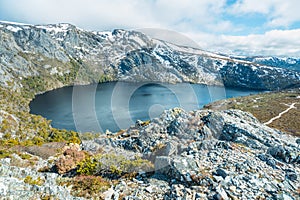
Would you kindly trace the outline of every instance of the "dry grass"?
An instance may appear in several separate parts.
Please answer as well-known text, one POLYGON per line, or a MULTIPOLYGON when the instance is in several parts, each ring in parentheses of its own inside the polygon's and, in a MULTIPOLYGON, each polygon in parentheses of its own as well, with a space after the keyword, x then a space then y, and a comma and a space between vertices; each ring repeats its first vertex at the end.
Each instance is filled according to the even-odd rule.
POLYGON ((296 103, 296 109, 292 109, 287 113, 283 114, 281 118, 275 120, 270 124, 268 126, 296 136, 300 136, 300 89, 295 89, 295 90, 276 92, 265 93, 243 97, 233 98, 212 103, 205 106, 205 108, 212 109, 216 108, 221 109, 239 109, 248 112, 252 113, 257 119, 263 123, 267 122, 272 118, 277 116, 281 112, 287 109, 291 103, 296 103))

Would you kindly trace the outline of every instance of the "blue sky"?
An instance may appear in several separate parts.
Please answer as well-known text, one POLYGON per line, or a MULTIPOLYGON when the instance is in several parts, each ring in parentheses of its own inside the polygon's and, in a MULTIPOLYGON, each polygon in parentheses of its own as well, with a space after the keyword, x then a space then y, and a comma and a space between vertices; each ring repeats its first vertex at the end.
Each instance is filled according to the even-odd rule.
POLYGON ((115 28, 133 29, 138 28, 155 28, 172 30, 183 34, 197 42, 201 48, 213 51, 218 51, 226 53, 260 55, 287 55, 300 57, 300 11, 298 11, 300 4, 300 0, 183 0, 90 0, 0 0, 0 20, 5 21, 12 21, 33 24, 41 24, 65 22, 71 23, 85 29, 94 30, 111 30, 115 28))

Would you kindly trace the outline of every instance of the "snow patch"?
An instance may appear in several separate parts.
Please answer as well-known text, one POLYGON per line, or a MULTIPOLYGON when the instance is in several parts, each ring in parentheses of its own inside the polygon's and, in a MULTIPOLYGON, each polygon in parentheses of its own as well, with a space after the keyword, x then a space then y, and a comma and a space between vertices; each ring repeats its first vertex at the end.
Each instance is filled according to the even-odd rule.
POLYGON ((296 60, 290 58, 286 60, 287 63, 292 65, 297 63, 296 60))
POLYGON ((147 46, 147 45, 140 37, 133 35, 132 34, 129 38, 132 40, 133 40, 139 44, 141 46, 147 46))
POLYGON ((57 68, 55 67, 51 69, 50 74, 51 75, 57 74, 58 72, 57 68))
POLYGON ((97 32, 95 33, 103 38, 111 40, 114 40, 114 35, 113 37, 112 32, 108 31, 99 31, 101 32, 97 32))
POLYGON ((68 24, 59 24, 57 25, 40 25, 36 26, 37 28, 44 29, 48 32, 54 32, 55 34, 60 33, 65 33, 67 32, 70 25, 68 24))
POLYGON ((273 57, 258 57, 253 60, 255 61, 260 61, 273 60, 273 57))
POLYGON ((8 24, 15 25, 22 25, 20 26, 29 25, 30 26, 32 24, 28 24, 15 22, 5 21, 1 21, 0 19, 0 23, 8 24))
POLYGON ((264 70, 262 71, 266 74, 270 73, 266 70, 264 70))
POLYGON ((257 67, 252 65, 251 66, 251 67, 253 71, 257 70, 257 67))
POLYGON ((17 32, 23 29, 19 27, 10 26, 10 25, 6 27, 6 29, 13 32, 17 32))

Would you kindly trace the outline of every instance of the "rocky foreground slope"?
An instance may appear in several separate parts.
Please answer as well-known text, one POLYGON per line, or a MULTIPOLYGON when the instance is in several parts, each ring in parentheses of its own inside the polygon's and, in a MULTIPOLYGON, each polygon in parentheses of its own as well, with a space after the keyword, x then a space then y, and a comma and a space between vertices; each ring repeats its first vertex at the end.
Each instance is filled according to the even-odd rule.
POLYGON ((282 68, 276 68, 277 64, 268 66, 250 61, 207 52, 199 49, 176 45, 165 41, 151 38, 140 32, 135 31, 115 30, 111 32, 96 32, 86 31, 69 24, 37 25, 36 26, 4 22, 0 22, 0 84, 9 87, 19 88, 30 83, 36 93, 38 90, 47 90, 72 84, 84 84, 94 82, 114 80, 139 81, 182 82, 202 83, 212 85, 222 85, 267 90, 274 90, 291 87, 299 84, 300 80, 299 72, 282 68))
MULTIPOLYGON (((215 199, 299 199, 300 185, 300 155, 299 140, 262 124, 255 118, 251 114, 237 110, 216 111, 208 110, 202 110, 187 112, 176 108, 165 112, 158 118, 154 119, 150 122, 137 121, 136 125, 116 134, 110 133, 91 140, 83 140, 80 148, 93 155, 91 160, 86 160, 77 165, 70 165, 71 160, 80 157, 82 150, 77 148, 71 153, 63 153, 64 162, 61 155, 52 165, 59 167, 59 163, 65 163, 65 167, 59 168, 61 173, 74 170, 71 174, 77 173, 74 178, 63 178, 51 173, 38 173, 8 165, 11 159, 2 160, 0 170, 1 179, 6 183, 1 185, 1 191, 2 197, 14 199, 27 199, 40 195, 57 197, 63 199, 72 199, 68 190, 73 194, 80 194, 84 197, 115 199, 215 199), (74 183, 78 174, 92 175, 112 178, 118 170, 122 170, 118 179, 113 183, 108 183, 106 189, 95 191, 84 188, 75 187, 76 192, 72 191, 72 186, 68 187, 56 186, 55 182, 62 182, 74 183), (127 164, 121 162, 117 156, 110 155, 122 155, 122 159, 134 160, 138 157, 149 160, 155 165, 152 169, 151 164, 145 165, 132 165, 128 168, 121 168, 127 164), (43 180, 43 184, 27 184, 21 181, 29 175, 35 180, 39 177, 43 180), (136 173, 132 179, 122 175, 127 175, 135 170, 136 173), (114 169, 109 168, 104 171, 106 163, 113 165, 114 169), (23 190, 15 190, 17 186, 23 190), (72 157, 73 153, 78 156, 72 157), (83 190, 83 194, 78 191, 83 190)), ((41 168, 44 164, 37 164, 41 168)), ((49 163, 44 165, 51 167, 49 163)))

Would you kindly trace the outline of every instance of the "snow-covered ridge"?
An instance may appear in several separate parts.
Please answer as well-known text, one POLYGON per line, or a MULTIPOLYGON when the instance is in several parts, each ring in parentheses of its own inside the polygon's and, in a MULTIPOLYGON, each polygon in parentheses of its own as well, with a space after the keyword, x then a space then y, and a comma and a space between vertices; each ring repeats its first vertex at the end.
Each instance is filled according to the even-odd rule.
POLYGON ((281 66, 271 65, 283 62, 290 65, 294 63, 291 59, 281 59, 280 62, 265 63, 253 58, 228 56, 224 54, 210 52, 200 49, 176 44, 152 38, 138 31, 129 31, 118 29, 111 31, 89 31, 83 30, 73 25, 64 23, 44 25, 31 25, 0 22, 0 34, 4 33, 8 39, 4 41, 4 45, 9 48, 0 48, 0 54, 4 57, 0 61, 0 84, 10 80, 12 82, 12 75, 6 72, 14 71, 22 77, 26 77, 39 74, 39 70, 40 66, 50 66, 43 69, 50 75, 55 74, 63 75, 71 71, 70 66, 76 65, 84 67, 88 67, 90 71, 98 77, 96 73, 106 73, 115 80, 140 81, 183 82, 199 83, 216 85, 224 83, 231 86, 246 87, 254 89, 275 89, 287 87, 298 84, 300 77, 299 73, 280 68, 275 68, 281 66), (56 61, 53 63, 47 63, 48 59, 56 61), (67 68, 65 67, 72 59, 72 63, 67 68), (30 59, 25 55, 30 55, 30 59))
MULTIPOLYGON (((0 21, 0 28, 4 28, 3 27, 10 31, 15 32, 17 32, 26 29, 32 28, 43 29, 49 32, 59 33, 64 32, 66 32, 73 27, 76 27, 72 25, 67 23, 52 24, 42 25, 34 25, 21 23, 9 22, 4 21, 0 21)), ((76 28, 76 29, 80 30, 84 30, 77 27, 76 28)))
POLYGON ((13 22, 0 20, 0 23, 5 24, 15 25, 22 26, 34 26, 31 24, 21 23, 17 22, 13 22))
POLYGON ((71 25, 66 23, 60 23, 62 24, 54 25, 39 25, 35 26, 36 28, 45 29, 46 31, 58 33, 61 32, 67 32, 71 25))

